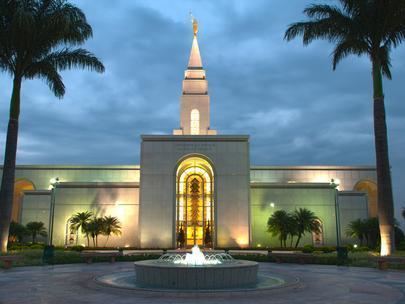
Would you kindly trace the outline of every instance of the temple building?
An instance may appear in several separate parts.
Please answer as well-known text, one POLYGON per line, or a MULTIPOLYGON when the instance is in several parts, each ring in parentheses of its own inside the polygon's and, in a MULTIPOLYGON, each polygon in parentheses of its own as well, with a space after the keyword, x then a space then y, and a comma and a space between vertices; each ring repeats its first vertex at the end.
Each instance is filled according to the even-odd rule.
POLYGON ((70 246, 86 244, 86 237, 79 232, 70 231, 69 223, 71 218, 77 212, 90 211, 97 216, 111 215, 118 218, 122 226, 122 235, 108 238, 100 237, 99 245, 144 248, 165 248, 190 247, 196 244, 212 248, 262 248, 280 245, 278 239, 267 232, 267 219, 277 210, 293 211, 299 208, 306 208, 314 212, 319 218, 321 231, 306 235, 301 244, 311 244, 315 246, 334 245, 352 242, 345 233, 348 224, 355 219, 377 216, 377 202, 376 171, 374 167, 332 166, 250 166, 249 135, 222 135, 210 126, 210 100, 207 77, 202 62, 197 38, 198 24, 194 19, 193 26, 194 33, 189 61, 183 79, 180 113, 180 126, 169 135, 141 135, 140 165, 105 166, 41 165, 31 165, 17 166, 16 175, 13 219, 24 224, 33 221, 44 222, 49 232, 48 242, 58 246, 70 246), (179 244, 178 237, 180 233, 184 235, 184 244, 179 244))

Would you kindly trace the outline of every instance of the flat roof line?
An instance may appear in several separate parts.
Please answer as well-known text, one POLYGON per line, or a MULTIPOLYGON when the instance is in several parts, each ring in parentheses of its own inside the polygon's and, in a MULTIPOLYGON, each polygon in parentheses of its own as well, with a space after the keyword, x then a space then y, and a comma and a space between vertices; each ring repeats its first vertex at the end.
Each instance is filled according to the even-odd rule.
POLYGON ((366 166, 368 165, 360 166, 359 165, 353 166, 348 166, 326 165, 312 165, 304 166, 306 165, 302 165, 298 166, 251 166, 250 169, 253 170, 356 170, 375 171, 377 167, 373 166, 366 166))

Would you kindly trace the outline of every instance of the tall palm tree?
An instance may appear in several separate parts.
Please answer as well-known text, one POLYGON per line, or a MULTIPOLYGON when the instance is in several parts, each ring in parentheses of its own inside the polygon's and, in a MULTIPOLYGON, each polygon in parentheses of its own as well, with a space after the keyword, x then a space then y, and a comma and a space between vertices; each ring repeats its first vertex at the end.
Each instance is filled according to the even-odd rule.
POLYGON ((311 211, 305 208, 300 208, 297 210, 295 210, 292 216, 296 224, 296 228, 297 240, 295 246, 295 248, 297 248, 301 239, 305 234, 307 232, 311 233, 312 232, 316 232, 316 233, 320 232, 320 222, 318 217, 311 211))
POLYGON ((119 236, 120 234, 121 236, 121 228, 120 222, 117 217, 109 216, 105 216, 102 218, 103 222, 103 235, 107 236, 107 238, 104 246, 106 246, 108 241, 111 234, 119 236))
POLYGON ((26 224, 26 227, 28 234, 32 236, 32 243, 36 243, 36 239, 37 235, 39 235, 45 237, 47 236, 47 231, 43 222, 30 222, 26 224))
POLYGON ((93 214, 92 212, 86 211, 84 212, 79 212, 72 216, 70 220, 70 229, 74 231, 78 231, 80 229, 83 235, 84 234, 85 234, 87 241, 87 245, 89 248, 89 232, 87 228, 87 226, 89 223, 93 214))
POLYGON ((299 36, 303 36, 303 44, 307 45, 316 39, 324 39, 335 44, 333 55, 333 70, 341 60, 351 54, 359 56, 366 55, 371 60, 374 98, 374 124, 378 195, 378 212, 381 235, 381 255, 390 255, 394 248, 394 208, 388 148, 383 86, 383 75, 391 80, 391 71, 390 51, 401 44, 405 38, 405 1, 401 0, 336 0, 339 5, 314 4, 307 7, 304 12, 310 20, 291 24, 285 34, 285 39, 289 41, 299 36))
POLYGON ((2 180, 0 194, 0 229, 1 251, 6 253, 9 226, 11 219, 15 173, 15 168, 20 108, 20 92, 23 79, 41 78, 45 81, 56 97, 61 98, 65 92, 65 87, 59 71, 69 69, 74 67, 85 68, 99 72, 104 72, 104 66, 94 55, 84 49, 74 47, 82 44, 92 36, 92 28, 88 23, 84 14, 80 9, 64 0, 22 0, 16 1, 0 0, 0 70, 7 72, 13 77, 13 84, 10 107, 2 180))

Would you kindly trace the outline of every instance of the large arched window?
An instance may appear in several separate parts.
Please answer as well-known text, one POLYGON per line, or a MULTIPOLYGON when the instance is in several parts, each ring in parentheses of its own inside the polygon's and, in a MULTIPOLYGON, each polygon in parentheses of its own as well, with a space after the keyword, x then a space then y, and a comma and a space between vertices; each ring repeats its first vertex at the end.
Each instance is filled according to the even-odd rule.
POLYGON ((362 180, 357 183, 354 187, 354 191, 364 192, 367 193, 368 199, 368 212, 370 217, 377 217, 378 214, 377 205, 378 200, 377 185, 375 182, 367 180, 362 180))
POLYGON ((195 245, 208 247, 212 247, 214 242, 214 177, 213 170, 208 161, 199 157, 190 157, 181 162, 177 170, 176 178, 176 242, 178 247, 191 247, 195 245))
POLYGON ((14 188, 13 204, 12 213, 12 220, 18 222, 20 221, 20 216, 22 205, 22 199, 25 191, 30 191, 35 190, 35 186, 34 185, 30 180, 23 178, 22 179, 18 179, 15 181, 14 188))
POLYGON ((192 109, 190 116, 191 114, 190 131, 191 135, 199 135, 200 129, 200 115, 199 110, 195 109, 192 109))

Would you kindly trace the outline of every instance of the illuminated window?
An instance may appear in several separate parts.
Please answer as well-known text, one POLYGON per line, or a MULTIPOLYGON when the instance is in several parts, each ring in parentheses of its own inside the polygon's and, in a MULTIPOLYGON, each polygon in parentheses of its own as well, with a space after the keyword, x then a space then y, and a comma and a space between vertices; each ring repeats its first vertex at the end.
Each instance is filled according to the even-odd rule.
POLYGON ((182 162, 178 168, 176 176, 177 184, 176 195, 176 238, 178 247, 190 247, 197 245, 212 248, 214 235, 214 210, 213 203, 214 193, 213 184, 214 176, 212 166, 205 160, 198 157, 190 157, 182 162))
POLYGON ((199 110, 195 109, 194 108, 191 112, 191 122, 190 127, 191 131, 191 135, 199 135, 200 125, 200 115, 199 110))

